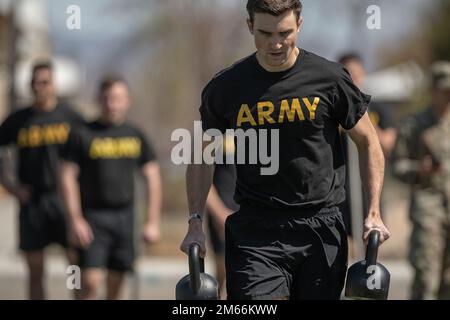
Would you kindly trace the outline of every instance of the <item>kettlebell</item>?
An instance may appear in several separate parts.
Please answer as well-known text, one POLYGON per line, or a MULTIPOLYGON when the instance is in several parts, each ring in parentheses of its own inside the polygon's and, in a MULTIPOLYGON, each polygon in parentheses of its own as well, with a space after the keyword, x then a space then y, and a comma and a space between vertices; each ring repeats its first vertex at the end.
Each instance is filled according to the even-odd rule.
POLYGON ((218 282, 214 277, 204 272, 204 259, 199 259, 199 254, 200 246, 196 243, 192 243, 189 248, 189 274, 180 279, 176 286, 176 300, 218 300, 219 296, 218 291, 218 282))
POLYGON ((348 269, 345 292, 345 297, 349 299, 360 299, 383 300, 387 300, 388 296, 390 281, 390 273, 383 265, 377 262, 377 258, 379 243, 380 232, 376 230, 370 231, 365 259, 354 264, 348 269))

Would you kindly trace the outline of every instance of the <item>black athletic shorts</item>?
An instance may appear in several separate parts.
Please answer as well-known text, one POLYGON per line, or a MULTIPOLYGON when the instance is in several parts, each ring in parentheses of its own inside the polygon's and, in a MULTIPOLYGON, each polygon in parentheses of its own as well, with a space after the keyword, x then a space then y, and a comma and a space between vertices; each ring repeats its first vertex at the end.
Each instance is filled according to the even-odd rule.
POLYGON ((208 212, 207 226, 208 226, 207 230, 210 242, 214 252, 217 255, 223 255, 225 252, 225 243, 224 239, 221 238, 219 231, 216 225, 213 220, 214 219, 211 214, 211 213, 208 212))
POLYGON ((226 222, 226 275, 228 299, 232 300, 251 299, 278 299, 287 297, 291 299, 339 299, 343 288, 347 269, 347 236, 342 214, 337 207, 329 208, 308 212, 293 209, 285 210, 269 209, 262 207, 243 205, 238 212, 229 216, 226 222))
POLYGON ((94 239, 87 249, 79 249, 79 264, 81 269, 92 268, 105 268, 112 270, 124 272, 132 270, 135 257, 134 239, 133 235, 134 223, 134 212, 133 207, 115 209, 84 209, 84 215, 93 232, 94 239))
POLYGON ((52 192, 44 194, 34 195, 29 203, 20 206, 19 221, 19 249, 25 251, 37 251, 42 250, 51 243, 56 243, 61 245, 66 248, 67 246, 67 234, 66 219, 61 199, 56 192, 52 192))

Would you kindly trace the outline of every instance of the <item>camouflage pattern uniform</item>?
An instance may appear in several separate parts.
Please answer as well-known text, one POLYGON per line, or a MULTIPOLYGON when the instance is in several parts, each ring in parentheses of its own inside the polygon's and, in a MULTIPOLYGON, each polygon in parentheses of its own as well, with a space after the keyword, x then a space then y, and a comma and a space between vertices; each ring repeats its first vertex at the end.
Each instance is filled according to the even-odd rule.
POLYGON ((409 258, 415 272, 411 295, 411 299, 450 299, 450 144, 450 109, 444 117, 438 118, 430 107, 417 115, 407 118, 400 127, 396 145, 393 156, 393 173, 403 181, 411 185, 410 217, 413 227, 410 242, 410 251, 409 258), (419 166, 425 157, 431 159, 433 171, 428 177, 421 177, 417 174, 419 166))

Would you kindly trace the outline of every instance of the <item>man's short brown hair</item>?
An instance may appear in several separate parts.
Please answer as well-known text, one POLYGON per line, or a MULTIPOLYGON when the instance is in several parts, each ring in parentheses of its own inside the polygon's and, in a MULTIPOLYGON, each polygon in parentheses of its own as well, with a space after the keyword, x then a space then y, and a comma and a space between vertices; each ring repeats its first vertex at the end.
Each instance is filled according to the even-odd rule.
POLYGON ((53 70, 53 66, 51 62, 52 61, 46 60, 44 61, 40 61, 35 63, 32 68, 32 78, 31 80, 33 84, 35 76, 37 72, 37 71, 44 70, 49 70, 51 73, 53 70))
POLYGON ((100 95, 105 93, 108 90, 115 84, 117 83, 121 83, 123 84, 129 89, 128 83, 127 82, 123 76, 116 74, 111 74, 106 76, 100 81, 99 89, 98 87, 98 92, 100 95))
POLYGON ((293 10, 299 20, 301 14, 302 8, 302 4, 300 0, 248 0, 247 5, 247 9, 249 16, 250 21, 253 22, 255 13, 265 13, 270 14, 274 16, 278 16, 288 11, 293 10))
POLYGON ((356 52, 347 52, 338 57, 338 61, 340 64, 345 65, 353 61, 358 62, 361 64, 363 64, 363 60, 361 56, 356 52))

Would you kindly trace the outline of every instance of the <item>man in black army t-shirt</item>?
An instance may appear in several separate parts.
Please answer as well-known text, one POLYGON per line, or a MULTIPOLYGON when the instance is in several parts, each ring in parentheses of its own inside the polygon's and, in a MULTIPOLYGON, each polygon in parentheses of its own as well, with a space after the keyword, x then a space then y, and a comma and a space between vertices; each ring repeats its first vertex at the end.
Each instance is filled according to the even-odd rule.
MULTIPOLYGON (((390 234, 380 218, 379 200, 383 179, 384 161, 382 151, 375 131, 366 112, 370 97, 361 93, 341 66, 297 47, 296 42, 302 21, 300 0, 249 0, 247 4, 249 15, 248 26, 255 40, 257 52, 242 60, 217 75, 206 87, 203 93, 200 111, 204 130, 214 128, 224 132, 228 129, 279 129, 279 171, 274 175, 260 175, 261 164, 236 164, 237 178, 235 197, 240 207, 238 212, 229 216, 226 222, 226 276, 228 299, 338 299, 343 288, 347 264, 347 239, 343 219, 339 207, 345 200, 345 162, 339 134, 339 124, 346 129, 358 147, 362 168, 361 176, 369 199, 369 207, 365 221, 363 237, 366 241, 371 229, 377 229, 381 232, 380 241, 386 240, 390 234)), ((202 227, 202 214, 212 178, 213 166, 206 164, 188 165, 187 174, 187 186, 190 215, 188 232, 180 247, 185 253, 193 242, 201 246, 201 255, 205 255, 204 234, 202 227)))
POLYGON ((151 243, 159 239, 159 223, 161 199, 161 188, 159 168, 152 148, 142 133, 137 129, 125 122, 126 113, 130 105, 129 90, 125 81, 117 76, 104 79, 100 86, 99 95, 101 110, 100 118, 71 134, 63 156, 65 160, 62 165, 61 175, 63 195, 70 218, 71 240, 79 249, 79 265, 82 270, 80 299, 96 299, 102 276, 102 268, 108 268, 106 299, 118 299, 124 273, 132 269, 135 256, 133 233, 134 170, 140 168, 146 180, 148 192, 147 221, 143 230, 143 237, 146 242, 151 243))
MULTIPOLYGON (((388 104, 376 102, 371 102, 368 111, 369 116, 377 132, 378 136, 385 158, 388 159, 394 146, 396 138, 396 131, 390 106, 388 104)), ((355 85, 360 89, 363 87, 366 77, 366 71, 361 57, 356 53, 351 52, 341 55, 338 60, 348 71, 355 85)))
MULTIPOLYGON (((81 124, 82 120, 75 112, 58 102, 53 77, 52 65, 48 62, 37 63, 33 68, 31 86, 34 97, 34 102, 32 106, 15 112, 6 118, 0 127, 0 146, 13 145, 18 148, 18 178, 17 184, 6 178, 5 172, 2 172, 2 183, 7 191, 14 195, 20 202, 19 227, 19 248, 25 253, 29 274, 29 299, 44 299, 45 295, 43 283, 44 267, 44 248, 52 242, 67 246, 65 217, 62 204, 57 192, 57 182, 58 158, 61 150, 68 138, 70 130, 75 126, 81 124)), ((74 256, 68 253, 70 263, 74 264, 74 256)))

